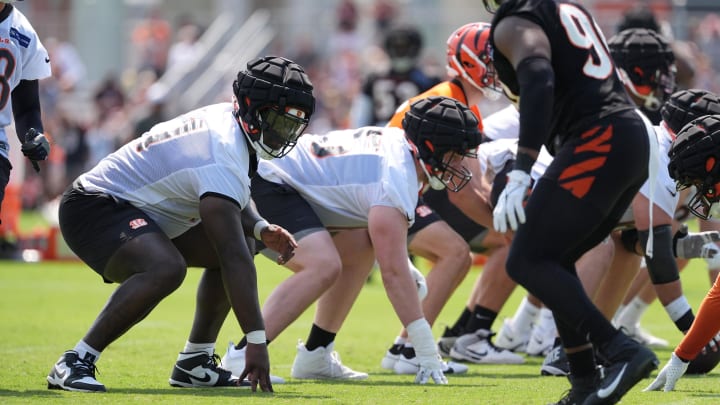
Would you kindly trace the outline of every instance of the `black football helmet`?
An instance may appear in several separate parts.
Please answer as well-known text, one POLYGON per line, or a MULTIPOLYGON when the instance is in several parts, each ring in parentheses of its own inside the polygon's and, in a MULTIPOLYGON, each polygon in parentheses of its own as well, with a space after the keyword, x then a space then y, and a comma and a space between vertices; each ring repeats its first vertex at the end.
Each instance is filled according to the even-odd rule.
POLYGON ((416 64, 420 55, 423 46, 423 42, 421 34, 415 27, 408 26, 396 27, 390 30, 387 34, 384 41, 384 48, 390 60, 391 67, 393 71, 403 73, 411 70, 416 64))
POLYGON ((669 129, 676 134, 686 125, 695 119, 707 115, 713 115, 720 114, 720 96, 706 90, 698 89, 690 89, 688 90, 683 90, 673 93, 667 101, 663 105, 660 111, 663 120, 669 129))
POLYGON ((315 107, 315 99, 313 95, 313 86, 309 78, 301 66, 285 58, 274 56, 266 56, 249 61, 246 70, 239 72, 233 84, 233 90, 237 103, 236 112, 248 141, 262 159, 278 158, 287 154, 295 145, 299 137, 305 130, 315 107))
POLYGON ((609 49, 627 90, 636 97, 642 100, 641 109, 656 125, 660 119, 658 112, 661 106, 675 90, 676 85, 675 80, 676 73, 675 58, 669 43, 665 38, 655 31, 643 28, 630 28, 622 31, 611 38, 608 42, 609 49))
POLYGON ((696 192, 688 204, 688 209, 695 215, 702 219, 709 219, 712 204, 720 201, 720 115, 706 115, 692 121, 681 129, 674 140, 668 153, 670 160, 668 166, 669 174, 676 182, 677 189, 681 190, 692 186, 696 187, 696 192))
POLYGON ((455 99, 439 96, 434 96, 419 100, 413 103, 403 119, 402 126, 408 138, 417 148, 417 156, 428 178, 428 182, 433 189, 446 189, 456 192, 466 185, 473 176, 467 168, 457 165, 457 161, 465 157, 476 158, 476 149, 481 141, 481 133, 478 127, 478 120, 469 108, 455 99))

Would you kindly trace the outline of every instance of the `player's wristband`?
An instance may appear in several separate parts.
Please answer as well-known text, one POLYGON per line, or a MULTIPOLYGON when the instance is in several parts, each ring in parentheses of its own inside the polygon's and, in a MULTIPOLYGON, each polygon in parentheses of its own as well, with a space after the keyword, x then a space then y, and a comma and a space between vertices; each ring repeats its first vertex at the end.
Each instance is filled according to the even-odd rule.
POLYGON ((263 219, 259 221, 254 225, 254 231, 253 231, 255 239, 259 240, 263 239, 261 237, 261 231, 270 225, 266 220, 263 219))
POLYGON ((535 162, 535 159, 528 154, 523 152, 518 152, 516 158, 514 169, 521 170, 526 173, 530 173, 535 162))
POLYGON ((253 331, 246 334, 246 339, 248 343, 255 344, 265 344, 267 341, 265 330, 255 330, 257 331, 253 331))

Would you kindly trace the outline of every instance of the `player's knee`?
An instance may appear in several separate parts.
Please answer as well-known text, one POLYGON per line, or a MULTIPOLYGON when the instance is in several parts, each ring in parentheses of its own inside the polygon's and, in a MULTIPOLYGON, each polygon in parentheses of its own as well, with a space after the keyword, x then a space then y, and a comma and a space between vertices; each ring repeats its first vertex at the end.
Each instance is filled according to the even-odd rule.
MULTIPOLYGON (((651 281, 655 284, 663 284, 672 282, 679 279, 679 272, 672 248, 672 231, 670 225, 661 225, 652 228, 653 238, 653 252, 652 257, 645 256, 645 259, 651 281)), ((642 248, 646 246, 650 234, 648 229, 644 231, 638 231, 639 239, 642 244, 642 248)))
POLYGON ((527 281, 529 276, 528 271, 531 271, 532 267, 524 255, 514 254, 509 254, 506 263, 506 271, 509 277, 518 284, 525 285, 527 281))
POLYGON ((302 265, 303 271, 308 271, 313 273, 315 282, 319 285, 328 288, 335 282, 342 272, 342 262, 335 249, 314 252, 311 258, 308 258, 302 265))
POLYGON ((631 253, 635 254, 639 254, 637 250, 637 244, 639 241, 639 237, 637 229, 634 228, 630 229, 622 230, 620 236, 620 240, 622 245, 624 249, 631 253))

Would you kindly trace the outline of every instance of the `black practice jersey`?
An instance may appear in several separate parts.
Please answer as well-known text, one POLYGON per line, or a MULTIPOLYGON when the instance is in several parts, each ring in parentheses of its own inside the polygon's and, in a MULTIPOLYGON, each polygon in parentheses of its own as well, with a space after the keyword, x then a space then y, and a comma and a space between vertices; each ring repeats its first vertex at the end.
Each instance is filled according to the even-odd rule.
POLYGON ((494 28, 501 19, 512 15, 529 20, 542 28, 549 40, 551 47, 551 61, 555 76, 553 113, 547 145, 550 150, 584 127, 590 122, 619 111, 635 108, 616 72, 616 68, 611 57, 603 34, 590 14, 581 6, 575 3, 559 0, 507 0, 497 11, 492 22, 493 27, 490 35, 494 63, 505 89, 506 95, 515 103, 519 98, 519 87, 514 68, 508 59, 494 47, 494 28))
POLYGON ((411 70, 403 73, 391 72, 381 75, 374 74, 369 76, 363 86, 362 91, 366 96, 370 98, 372 105, 372 120, 366 125, 374 125, 383 126, 390 120, 401 103, 429 89, 440 82, 440 78, 428 76, 419 69, 415 68, 411 70))

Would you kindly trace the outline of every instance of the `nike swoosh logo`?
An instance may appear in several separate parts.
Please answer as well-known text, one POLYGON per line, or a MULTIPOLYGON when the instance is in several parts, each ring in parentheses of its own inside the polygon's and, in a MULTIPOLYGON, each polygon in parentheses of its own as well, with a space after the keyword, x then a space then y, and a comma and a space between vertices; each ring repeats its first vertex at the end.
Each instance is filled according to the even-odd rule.
POLYGON ((46 63, 50 63, 50 58, 49 57, 45 57, 45 61, 46 63))
POLYGON ((599 389, 597 394, 599 398, 606 398, 612 394, 616 389, 620 382, 620 381, 624 375, 625 371, 627 367, 627 364, 625 364, 618 375, 615 378, 610 385, 604 388, 599 389))
POLYGON ((180 367, 176 365, 178 369, 188 374, 190 378, 194 381, 200 382, 202 383, 206 383, 210 382, 213 378, 217 379, 218 375, 212 375, 206 371, 201 367, 197 367, 192 370, 187 370, 180 367))
POLYGON ((666 189, 670 194, 673 198, 674 197, 677 195, 677 191, 668 187, 666 187, 666 189))
POLYGON ((479 357, 484 357, 488 355, 488 351, 479 352, 469 349, 468 348, 468 352, 472 353, 473 354, 478 356, 479 357))
POLYGON ((56 366, 55 367, 55 371, 56 375, 62 379, 65 379, 66 376, 68 371, 62 370, 56 366))

